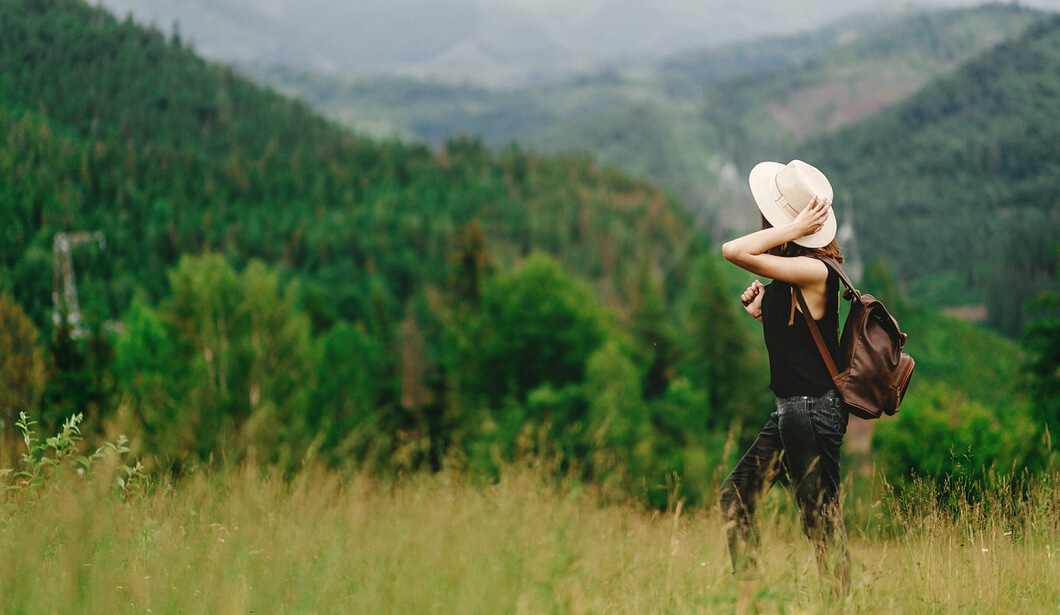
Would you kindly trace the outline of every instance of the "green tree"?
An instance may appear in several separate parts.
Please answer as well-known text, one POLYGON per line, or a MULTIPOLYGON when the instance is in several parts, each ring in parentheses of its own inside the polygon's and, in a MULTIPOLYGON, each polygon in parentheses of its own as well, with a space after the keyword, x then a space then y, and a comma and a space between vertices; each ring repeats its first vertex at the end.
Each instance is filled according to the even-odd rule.
MULTIPOLYGON (((537 253, 515 269, 488 279, 483 286, 480 307, 448 319, 452 353, 447 361, 449 394, 460 393, 449 405, 458 407, 464 419, 457 429, 464 433, 454 439, 467 454, 471 467, 492 471, 499 461, 532 452, 559 456, 567 465, 584 459, 589 450, 586 387, 587 367, 591 357, 610 335, 609 316, 586 285, 564 272, 551 257, 537 253)), ((631 385, 639 395, 639 373, 633 372, 631 385)))
POLYGON ((480 356, 479 386, 496 406, 508 395, 521 402, 530 391, 546 383, 558 387, 583 381, 587 360, 606 337, 608 325, 604 310, 587 286, 564 272, 551 257, 539 253, 530 258, 513 272, 493 279, 487 286, 483 301, 486 334, 480 356))
POLYGON ((170 446, 153 452, 165 457, 191 453, 205 459, 223 445, 231 445, 230 454, 251 454, 289 466, 306 448, 309 439, 306 408, 313 385, 312 352, 309 318, 297 305, 298 289, 293 285, 281 290, 278 277, 259 262, 253 262, 239 274, 217 253, 184 258, 170 276, 172 295, 160 305, 157 313, 143 306, 132 312, 129 326, 118 345, 119 379, 128 389, 137 419, 146 426, 147 437, 170 446))
POLYGON ((234 383, 238 353, 235 339, 240 298, 238 273, 218 254, 208 254, 200 257, 185 256, 169 275, 171 297, 160 307, 165 319, 172 328, 172 336, 177 346, 177 356, 188 363, 189 369, 181 379, 171 371, 166 379, 177 387, 176 398, 184 413, 181 423, 190 429, 187 444, 204 459, 214 450, 220 439, 231 435, 234 424, 246 419, 245 404, 237 404, 244 408, 236 412, 234 398, 239 394, 234 383))
POLYGON ((89 330, 85 336, 77 336, 64 313, 53 330, 48 349, 47 373, 40 422, 43 429, 54 429, 70 416, 79 413, 84 415, 87 429, 97 429, 109 408, 109 399, 112 392, 110 365, 113 355, 112 341, 105 333, 98 330, 89 330))
POLYGON ((1058 229, 1050 214, 1035 211, 1025 212, 1020 222, 1012 222, 1009 234, 1001 239, 985 301, 988 309, 988 324, 1014 340, 1028 325, 1027 303, 1047 291, 1056 291, 1058 287, 1058 251, 1056 242, 1058 229))
POLYGON ((899 289, 897 281, 885 262, 881 259, 875 259, 866 265, 861 277, 859 289, 871 295, 882 302, 887 306, 889 313, 897 319, 901 317, 905 307, 905 298, 899 289))
POLYGON ((680 306, 681 316, 681 341, 682 359, 679 372, 696 388, 706 392, 706 403, 702 420, 710 429, 726 431, 733 421, 757 421, 768 398, 761 389, 759 373, 766 368, 756 361, 756 356, 748 349, 749 343, 745 330, 737 320, 738 298, 730 294, 721 269, 719 256, 707 253, 697 262, 686 293, 680 306))
POLYGON ((609 340, 593 353, 588 360, 584 388, 588 411, 588 430, 591 465, 600 478, 611 472, 627 473, 643 476, 651 462, 653 434, 646 405, 641 393, 641 373, 616 341, 609 340))
POLYGON ((1045 294, 1030 305, 1038 317, 1027 326, 1022 336, 1022 343, 1027 352, 1023 370, 1026 375, 1032 403, 1032 413, 1035 420, 1047 428, 1052 438, 1060 438, 1060 294, 1045 294))
POLYGON ((118 416, 119 423, 132 438, 130 448, 153 463, 159 458, 172 458, 194 446, 196 437, 195 426, 183 404, 182 389, 190 379, 190 368, 186 355, 177 352, 177 342, 173 339, 175 332, 159 312, 140 299, 135 300, 123 318, 124 331, 115 342, 115 358, 113 367, 117 388, 121 395, 118 416))
POLYGON ((267 460, 289 465, 298 460, 308 444, 306 413, 308 397, 313 385, 311 324, 308 317, 298 306, 298 292, 295 282, 282 289, 278 276, 259 261, 252 261, 241 274, 241 298, 236 315, 239 326, 234 332, 239 355, 231 413, 237 422, 241 416, 247 417, 239 433, 244 448, 255 449, 267 460))
POLYGON ((644 397, 649 399, 657 397, 665 392, 669 383, 676 376, 675 357, 675 347, 672 317, 667 311, 662 287, 653 272, 647 259, 642 259, 636 281, 636 286, 631 300, 630 331, 636 345, 639 363, 644 366, 643 387, 644 397))
POLYGON ((873 431, 872 448, 875 462, 889 477, 954 478, 973 480, 982 479, 991 468, 1006 473, 1026 467, 1034 469, 1041 459, 1039 447, 1041 429, 1032 421, 1027 404, 1013 404, 998 413, 980 403, 970 400, 953 388, 939 383, 922 383, 904 400, 900 411, 893 420, 881 421, 873 431))
POLYGON ((0 290, 0 441, 16 435, 15 424, 21 412, 35 416, 44 384, 44 359, 42 350, 38 345, 38 332, 24 312, 9 293, 0 290))
POLYGON ((394 383, 387 378, 387 359, 384 347, 368 333, 363 325, 339 322, 317 340, 313 366, 316 382, 308 408, 307 418, 309 431, 320 438, 319 445, 328 457, 337 462, 366 462, 376 467, 385 466, 385 457, 390 452, 397 426, 393 424, 393 409, 385 405, 387 399, 395 399, 394 383))

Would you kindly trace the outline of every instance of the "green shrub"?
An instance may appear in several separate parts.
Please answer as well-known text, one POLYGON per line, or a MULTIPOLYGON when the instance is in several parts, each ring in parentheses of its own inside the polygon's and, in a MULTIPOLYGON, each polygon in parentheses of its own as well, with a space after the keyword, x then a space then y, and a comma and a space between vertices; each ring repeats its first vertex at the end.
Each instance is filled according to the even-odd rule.
POLYGON ((880 421, 873 434, 872 449, 877 464, 892 481, 915 476, 943 481, 949 479, 980 480, 993 470, 1007 475, 1041 463, 1041 428, 1031 419, 1027 404, 1016 401, 999 413, 978 402, 972 401, 955 389, 940 383, 914 383, 897 415, 892 419, 880 421))
POLYGON ((127 459, 128 450, 126 437, 121 435, 116 443, 106 442, 92 453, 85 455, 79 454, 82 440, 79 426, 83 419, 83 414, 73 415, 63 423, 58 433, 41 441, 34 427, 37 423, 22 412, 16 424, 22 435, 26 450, 22 455, 19 468, 0 470, 0 478, 10 479, 12 484, 4 486, 6 490, 29 492, 45 488, 55 483, 64 472, 75 472, 79 475, 111 482, 115 492, 125 497, 142 492, 149 482, 141 462, 127 459))

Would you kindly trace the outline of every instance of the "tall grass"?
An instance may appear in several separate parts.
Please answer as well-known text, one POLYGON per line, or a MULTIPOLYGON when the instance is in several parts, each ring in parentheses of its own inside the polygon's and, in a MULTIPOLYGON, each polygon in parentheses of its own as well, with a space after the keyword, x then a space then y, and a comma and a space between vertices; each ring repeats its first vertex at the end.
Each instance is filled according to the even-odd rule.
MULTIPOLYGON (((529 465, 508 468, 498 481, 485 485, 456 474, 415 475, 389 480, 310 469, 288 479, 250 467, 237 472, 200 472, 127 498, 117 497, 108 482, 67 475, 39 490, 11 489, 0 496, 0 613, 729 613, 739 608, 742 590, 731 580, 722 526, 714 509, 649 511, 635 504, 606 501, 578 484, 556 485, 545 470, 529 465)), ((1036 483, 1020 502, 992 494, 971 504, 959 498, 942 502, 929 487, 851 507, 868 515, 850 523, 855 585, 843 612, 900 613, 1056 613, 1060 598, 1060 504, 1053 480, 1036 483)), ((789 494, 779 488, 766 497, 758 515, 763 529, 763 578, 748 607, 756 613, 829 613, 808 542, 802 537, 789 494)))

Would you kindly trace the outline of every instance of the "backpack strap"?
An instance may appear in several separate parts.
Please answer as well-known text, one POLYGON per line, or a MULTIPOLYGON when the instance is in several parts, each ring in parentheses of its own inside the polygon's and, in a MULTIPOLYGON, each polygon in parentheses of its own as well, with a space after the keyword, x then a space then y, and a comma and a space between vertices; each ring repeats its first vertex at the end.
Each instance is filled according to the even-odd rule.
POLYGON ((816 258, 821 261, 838 274, 846 289, 843 296, 848 300, 852 300, 855 296, 860 300, 861 293, 856 289, 839 262, 831 256, 816 256, 816 258))
MULTIPOLYGON (((808 307, 800 290, 797 285, 793 285, 798 302, 814 340, 833 380, 839 375, 837 368, 826 346, 822 336, 811 315, 808 307)), ((845 274, 841 274, 841 277, 846 278, 845 274)))

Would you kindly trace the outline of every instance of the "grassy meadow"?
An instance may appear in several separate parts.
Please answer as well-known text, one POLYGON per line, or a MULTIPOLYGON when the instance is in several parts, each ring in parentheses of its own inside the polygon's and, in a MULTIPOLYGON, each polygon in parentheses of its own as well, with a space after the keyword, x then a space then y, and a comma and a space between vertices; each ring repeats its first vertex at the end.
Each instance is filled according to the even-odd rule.
POLYGON ((308 468, 289 478, 259 470, 192 472, 178 481, 158 480, 142 493, 118 497, 108 476, 55 478, 40 489, 8 488, 0 498, 0 613, 717 613, 1057 613, 1060 598, 1060 502, 1053 480, 1038 483, 1017 503, 999 497, 1003 484, 973 504, 925 496, 926 486, 897 497, 882 479, 856 490, 889 494, 879 498, 846 498, 854 571, 853 594, 841 605, 831 604, 821 591, 811 549, 801 532, 788 491, 774 488, 759 511, 763 540, 764 573, 757 587, 737 586, 730 576, 723 529, 716 509, 651 511, 633 503, 616 501, 577 483, 556 483, 548 468, 529 464, 509 467, 497 480, 479 481, 451 471, 383 479, 308 468))

